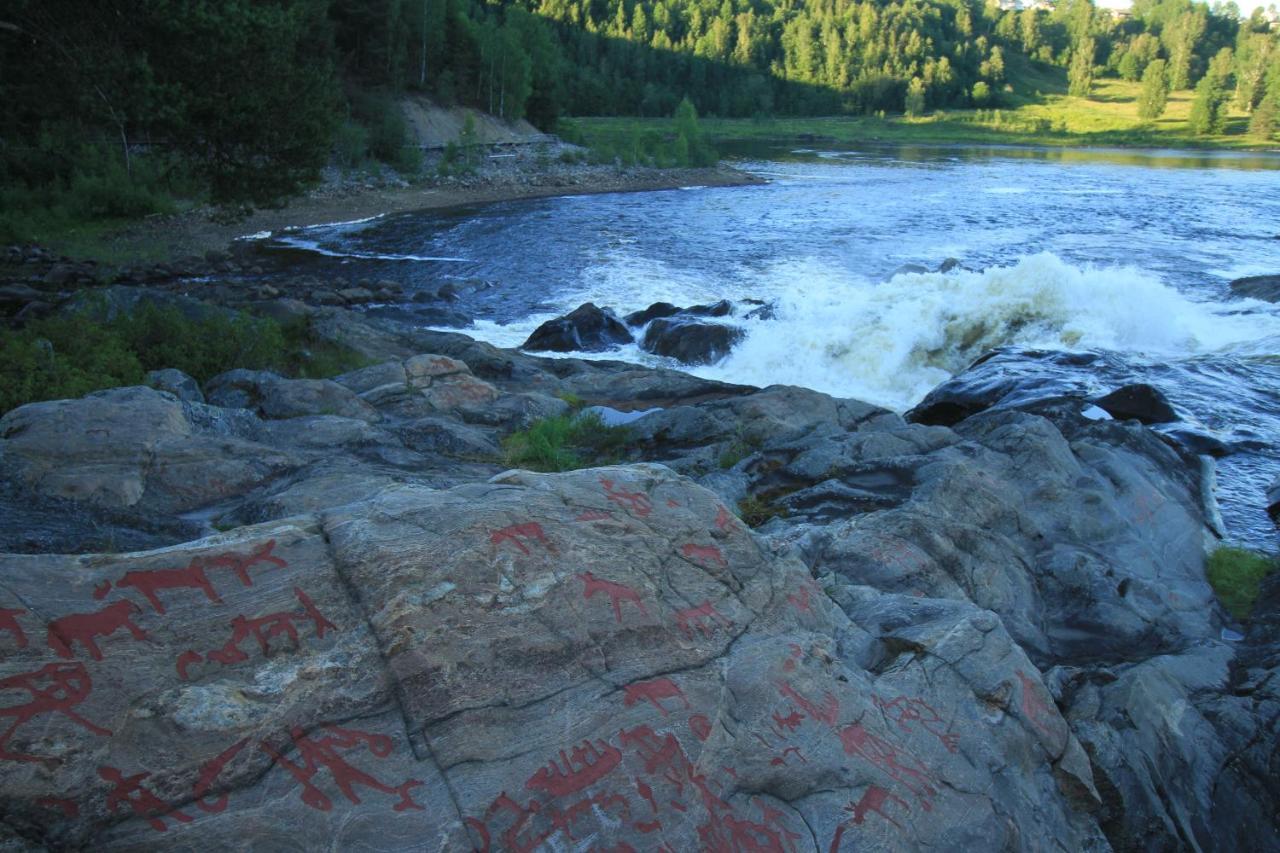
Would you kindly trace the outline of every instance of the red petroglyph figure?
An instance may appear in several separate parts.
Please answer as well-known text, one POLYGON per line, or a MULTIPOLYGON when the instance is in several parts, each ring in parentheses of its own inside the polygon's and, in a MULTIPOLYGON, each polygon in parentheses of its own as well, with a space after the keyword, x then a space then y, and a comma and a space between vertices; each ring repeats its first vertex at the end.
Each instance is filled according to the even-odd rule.
POLYGON ((678 685, 668 678, 660 678, 632 684, 624 687, 624 706, 629 708, 641 700, 647 700, 665 716, 669 713, 662 705, 659 700, 667 698, 679 698, 687 709, 691 707, 689 702, 678 685))
POLYGON ((31 697, 28 703, 0 709, 0 718, 7 717, 14 721, 0 737, 0 759, 33 762, 43 760, 37 756, 8 752, 7 742, 18 728, 37 716, 48 713, 59 713, 93 733, 102 736, 111 736, 112 732, 86 719, 72 709, 87 699, 92 690, 92 681, 84 664, 76 663, 51 663, 37 670, 0 679, 0 690, 25 690, 31 697))
POLYGON ((704 546, 691 543, 682 546, 681 553, 684 557, 705 567, 727 568, 728 562, 719 548, 713 545, 704 546))
POLYGON ((680 508, 681 504, 677 501, 673 499, 669 498, 666 502, 667 508, 680 508))
POLYGON ((180 810, 173 809, 153 793, 142 786, 142 781, 152 774, 147 772, 125 777, 119 769, 113 767, 105 766, 99 768, 99 775, 103 779, 114 784, 115 788, 107 794, 107 809, 114 810, 121 804, 129 805, 136 817, 145 818, 153 829, 163 832, 168 828, 163 818, 170 818, 179 822, 190 823, 194 819, 180 810))
POLYGON ((52 809, 58 809, 63 813, 64 817, 71 818, 79 815, 79 806, 74 800, 49 796, 45 796, 36 800, 37 805, 52 809))
POLYGON ((916 723, 938 738, 949 751, 955 753, 958 748, 958 735, 946 731, 945 723, 935 709, 917 697, 898 697, 890 701, 886 701, 880 697, 873 695, 873 699, 889 719, 894 720, 903 731, 912 732, 912 724, 916 723))
POLYGON ((193 789, 196 806, 207 813, 220 813, 226 809, 229 799, 228 794, 224 793, 218 796, 211 801, 206 801, 206 796, 215 783, 225 766, 248 742, 247 738, 241 740, 203 765, 201 772, 193 789))
POLYGON ((797 644, 793 643, 788 645, 791 651, 787 659, 783 663, 783 669, 788 672, 793 671, 796 667, 796 661, 800 659, 804 653, 802 648, 797 644))
MULTIPOLYGON (((282 636, 286 637, 295 648, 299 645, 299 633, 294 621, 307 618, 313 622, 316 638, 323 638, 327 630, 337 631, 337 627, 322 614, 307 595, 298 586, 292 589, 304 609, 301 616, 295 611, 282 611, 250 619, 240 615, 235 617, 230 624, 233 630, 231 639, 221 648, 207 652, 203 659, 229 665, 247 660, 248 656, 238 645, 251 636, 256 640, 264 656, 270 656, 270 640, 282 636)), ((188 665, 200 661, 200 655, 189 650, 178 657, 179 676, 185 679, 188 665)))
POLYGON ((807 759, 804 758, 799 748, 794 746, 784 749, 780 756, 775 757, 770 762, 772 766, 782 766, 786 765, 786 755, 793 753, 803 763, 807 763, 807 759))
POLYGON ((180 680, 189 680, 188 672, 188 668, 191 664, 201 662, 204 660, 203 656, 192 650, 188 650, 179 655, 176 661, 176 669, 180 680))
POLYGON ((103 600, 113 587, 111 580, 107 580, 102 583, 94 587, 92 597, 96 600, 103 600))
POLYGON ((504 542, 510 542, 523 554, 528 555, 530 551, 523 540, 540 543, 548 552, 555 553, 556 550, 547 538, 540 524, 535 521, 512 525, 492 532, 490 538, 491 544, 498 547, 504 542))
POLYGON ((932 780, 927 768, 910 753, 872 734, 859 724, 852 724, 841 729, 839 734, 845 753, 850 756, 858 756, 879 768, 911 791, 920 801, 926 811, 932 809, 928 797, 936 795, 937 791, 931 784, 932 780))
POLYGON ((716 527, 726 533, 737 528, 738 520, 731 514, 727 510, 724 506, 719 506, 715 522, 716 527))
POLYGON ((0 609, 0 631, 7 631, 11 633, 18 649, 27 648, 28 640, 16 618, 28 612, 22 609, 0 609))
POLYGON ((512 822, 500 836, 502 843, 498 849, 520 853, 530 853, 539 849, 556 834, 563 832, 570 842, 577 841, 572 832, 572 824, 582 815, 600 808, 620 807, 624 820, 630 821, 630 808, 627 800, 618 794, 601 793, 580 800, 564 809, 546 806, 535 800, 523 805, 502 792, 485 811, 484 821, 474 818, 465 818, 464 823, 475 831, 480 840, 477 850, 481 853, 489 853, 493 848, 489 823, 504 811, 513 815, 512 822), (522 838, 521 834, 536 817, 542 828, 530 837, 522 838))
POLYGON ((835 726, 839 711, 838 701, 832 693, 826 691, 821 705, 814 703, 800 694, 789 683, 781 682, 778 686, 780 692, 783 696, 792 700, 812 719, 831 727, 835 726))
POLYGON ((582 522, 589 522, 605 520, 611 520, 613 517, 611 513, 605 510, 591 509, 587 509, 575 517, 575 521, 582 522))
POLYGON ((398 786, 389 786, 347 762, 341 752, 363 745, 368 752, 378 758, 390 756, 393 744, 390 737, 327 725, 319 736, 305 734, 299 726, 291 728, 291 737, 301 759, 301 764, 294 764, 264 741, 259 747, 303 785, 302 801, 310 807, 326 812, 332 809, 332 800, 313 783, 322 768, 327 770, 340 791, 351 803, 358 804, 362 801, 354 788, 359 785, 382 793, 398 795, 400 799, 393 807, 396 812, 424 809, 412 799, 409 790, 424 785, 420 780, 410 779, 398 786))
POLYGON ((712 724, 706 716, 701 714, 697 714, 690 717, 689 724, 691 730, 699 740, 705 742, 710 736, 712 729, 712 724))
POLYGON ((790 732, 796 731, 806 716, 793 709, 788 715, 784 716, 776 712, 772 714, 775 732, 778 736, 783 736, 783 730, 790 732))
POLYGON ((92 613, 80 613, 67 615, 49 623, 47 643, 62 658, 73 658, 72 645, 80 641, 95 662, 103 660, 103 655, 95 641, 95 637, 107 637, 124 628, 138 641, 149 639, 144 631, 132 621, 132 615, 140 610, 131 601, 121 600, 92 613))
POLYGON ((652 511, 652 502, 648 495, 642 492, 630 492, 615 488, 613 480, 602 478, 601 482, 605 490, 607 499, 631 510, 638 517, 643 518, 649 516, 652 511))
POLYGON ((191 588, 201 590, 210 602, 223 603, 204 571, 204 566, 198 559, 193 561, 184 569, 163 569, 143 571, 134 570, 123 575, 116 584, 117 588, 131 587, 137 589, 151 604, 157 613, 166 613, 165 607, 156 592, 161 589, 191 588))
POLYGON ((556 798, 581 791, 608 775, 621 762, 622 754, 618 749, 603 741, 598 741, 596 746, 585 740, 581 746, 576 746, 568 755, 561 749, 560 758, 564 766, 563 770, 552 760, 547 767, 539 768, 526 783, 526 789, 543 791, 556 798))
MULTIPOLYGON (((637 778, 633 780, 639 794, 650 806, 652 814, 656 816, 658 813, 658 806, 651 787, 648 784, 637 778)), ((662 825, 659 820, 655 819, 649 822, 635 824, 635 828, 642 833, 647 833, 661 829, 662 825)))
POLYGON ((603 593, 610 598, 617 622, 621 624, 622 620, 621 611, 621 602, 626 601, 633 602, 644 616, 648 615, 638 592, 632 588, 625 585, 597 578, 590 572, 585 572, 576 577, 584 582, 583 596, 585 600, 590 600, 596 593, 603 593))
POLYGON ((852 814, 849 821, 838 825, 828 853, 837 853, 843 833, 850 824, 859 825, 863 823, 868 812, 874 812, 887 820, 900 830, 903 828, 884 811, 884 806, 890 802, 899 804, 909 811, 910 807, 906 801, 883 788, 872 784, 857 803, 850 802, 844 809, 852 814))
POLYGON ((798 594, 789 594, 786 599, 795 607, 797 611, 806 613, 811 612, 811 592, 808 586, 803 586, 798 594))
POLYGON ((253 566, 260 563, 266 563, 281 568, 287 568, 288 562, 272 554, 277 541, 273 539, 253 549, 249 554, 245 555, 230 553, 204 559, 203 562, 209 567, 218 567, 229 568, 236 574, 243 586, 248 587, 253 586, 253 582, 248 570, 253 566))
POLYGON ((1045 734, 1051 736, 1055 733, 1051 725, 1052 717, 1049 707, 1040 697, 1036 683, 1026 675, 1023 671, 1019 670, 1017 674, 1022 686, 1021 701, 1021 708, 1024 716, 1045 734))
POLYGON ((717 623, 727 628, 731 627, 733 623, 717 611, 710 601, 706 600, 697 606, 676 611, 675 615, 677 626, 686 637, 692 639, 695 628, 705 637, 713 636, 714 628, 717 623))

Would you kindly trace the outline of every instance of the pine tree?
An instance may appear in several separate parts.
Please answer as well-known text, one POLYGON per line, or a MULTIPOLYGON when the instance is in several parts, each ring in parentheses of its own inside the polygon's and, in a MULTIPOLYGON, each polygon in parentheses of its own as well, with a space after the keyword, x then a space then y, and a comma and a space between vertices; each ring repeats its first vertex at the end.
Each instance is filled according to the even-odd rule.
POLYGON ((1141 119, 1149 121, 1159 117, 1165 112, 1169 93, 1169 86, 1166 61, 1157 59, 1149 64, 1143 74, 1141 91, 1138 102, 1138 114, 1141 119))
POLYGON ((1093 60, 1096 48, 1095 41, 1091 38, 1086 38, 1075 49, 1068 72, 1069 94, 1080 97, 1087 97, 1091 90, 1093 78, 1093 60))
POLYGON ((904 109, 906 115, 913 117, 923 114, 925 110, 925 83, 918 77, 913 77, 908 86, 905 98, 904 109))
POLYGON ((1190 130, 1199 135, 1208 135, 1223 132, 1225 121, 1225 109, 1231 93, 1229 88, 1232 65, 1232 52, 1230 48, 1223 48, 1210 62, 1208 71, 1197 84, 1189 118, 1190 130))
POLYGON ((1268 92, 1255 109, 1251 118, 1249 126, 1249 134, 1260 141, 1268 141, 1275 137, 1280 117, 1280 98, 1268 92))

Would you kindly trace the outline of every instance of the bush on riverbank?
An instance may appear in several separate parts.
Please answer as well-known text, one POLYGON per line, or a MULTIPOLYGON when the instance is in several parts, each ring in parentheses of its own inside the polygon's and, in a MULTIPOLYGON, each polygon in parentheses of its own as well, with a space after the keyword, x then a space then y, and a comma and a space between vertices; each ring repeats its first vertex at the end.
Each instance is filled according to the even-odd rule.
POLYGON ((196 319, 185 317, 176 307, 142 303, 132 312, 104 318, 96 305, 76 314, 46 318, 16 331, 0 330, 0 414, 30 402, 77 397, 104 388, 142 384, 147 371, 165 368, 178 368, 201 382, 233 368, 270 369, 288 376, 312 378, 335 375, 367 363, 355 353, 314 337, 306 320, 282 325, 270 319, 218 312, 196 319))
POLYGON ((1235 547, 1222 547, 1214 551, 1208 559, 1207 576, 1220 601, 1233 616, 1241 620, 1247 619, 1258 596, 1262 580, 1278 567, 1277 559, 1273 556, 1235 547))
POLYGON ((506 464, 543 472, 560 472, 618 462, 632 434, 625 426, 607 426, 597 412, 582 413, 572 411, 566 414, 539 420, 525 430, 514 433, 504 441, 506 464))

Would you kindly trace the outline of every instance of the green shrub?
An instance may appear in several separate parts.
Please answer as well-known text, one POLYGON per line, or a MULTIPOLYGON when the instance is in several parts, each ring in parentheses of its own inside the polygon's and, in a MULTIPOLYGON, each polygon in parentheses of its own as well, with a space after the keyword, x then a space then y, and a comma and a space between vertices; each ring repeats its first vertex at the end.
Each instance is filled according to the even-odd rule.
POLYGON ((354 169, 360 167, 365 161, 368 155, 369 145, 369 133, 367 129, 358 123, 348 120, 339 125, 335 132, 334 145, 334 156, 338 165, 346 169, 354 169))
POLYGON ((728 442, 721 452, 718 458, 718 463, 721 469, 730 469, 759 449, 763 443, 759 436, 739 428, 735 433, 734 438, 728 442))
POLYGON ((527 429, 513 434, 504 440, 505 459, 508 465, 539 471, 556 472, 607 464, 618 461, 632 434, 625 426, 606 426, 597 412, 571 413, 538 420, 527 429))
POLYGON ((271 369, 287 376, 318 377, 335 375, 369 363, 353 351, 316 338, 305 319, 284 326, 269 319, 212 312, 196 320, 185 316, 175 307, 145 302, 126 315, 108 316, 103 303, 92 303, 78 314, 45 318, 17 331, 0 330, 0 413, 30 402, 78 397, 98 389, 140 384, 147 371, 169 367, 181 370, 202 383, 220 373, 236 368, 271 369))
POLYGON ((1239 620, 1247 619, 1259 594, 1261 582, 1268 574, 1277 569, 1277 561, 1274 556, 1234 547, 1220 547, 1210 555, 1207 565, 1207 577, 1219 599, 1227 610, 1239 620))
POLYGON ((785 518, 789 515, 787 509, 759 496, 751 495, 738 502, 739 514, 744 523, 753 528, 758 527, 775 517, 785 518))

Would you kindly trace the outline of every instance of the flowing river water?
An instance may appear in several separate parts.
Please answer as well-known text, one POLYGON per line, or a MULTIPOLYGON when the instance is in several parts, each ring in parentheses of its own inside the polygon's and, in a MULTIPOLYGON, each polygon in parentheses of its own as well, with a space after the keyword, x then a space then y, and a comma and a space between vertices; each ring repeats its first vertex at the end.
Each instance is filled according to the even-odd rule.
MULTIPOLYGON (((1164 391, 1189 427, 1223 441, 1231 452, 1218 462, 1218 496, 1231 540, 1274 550, 1277 533, 1262 509, 1265 486, 1280 473, 1280 305, 1233 298, 1227 284, 1240 276, 1280 273, 1280 155, 893 146, 817 150, 759 147, 739 151, 740 167, 769 179, 761 186, 549 198, 398 215, 292 231, 262 239, 262 246, 321 272, 398 280, 412 292, 452 283, 461 295, 454 307, 477 319, 465 333, 504 346, 519 346, 537 325, 588 301, 627 313, 661 300, 681 305, 750 298, 775 304, 772 317, 723 319, 745 329, 746 337, 723 362, 689 372, 750 385, 795 384, 904 411, 990 348, 1005 347, 999 367, 1037 393, 1101 394, 1128 382, 1149 382, 1164 391), (948 257, 964 266, 946 273, 894 272, 909 264, 935 269, 948 257), (1087 353, 1089 358, 1044 358, 1044 351, 1087 353)), ((604 356, 656 364, 664 361, 630 346, 604 356)))

